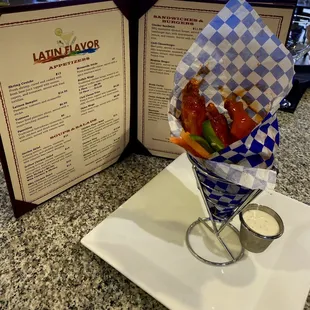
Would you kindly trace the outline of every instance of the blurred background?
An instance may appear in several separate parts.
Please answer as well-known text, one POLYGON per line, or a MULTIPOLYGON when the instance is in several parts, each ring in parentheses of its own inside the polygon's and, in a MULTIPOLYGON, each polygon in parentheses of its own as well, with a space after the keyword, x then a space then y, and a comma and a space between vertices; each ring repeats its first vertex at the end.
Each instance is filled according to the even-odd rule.
POLYGON ((295 63, 298 65, 310 65, 310 57, 309 59, 310 46, 310 0, 299 0, 295 9, 289 37, 287 44, 287 46, 293 55, 295 59, 295 63))

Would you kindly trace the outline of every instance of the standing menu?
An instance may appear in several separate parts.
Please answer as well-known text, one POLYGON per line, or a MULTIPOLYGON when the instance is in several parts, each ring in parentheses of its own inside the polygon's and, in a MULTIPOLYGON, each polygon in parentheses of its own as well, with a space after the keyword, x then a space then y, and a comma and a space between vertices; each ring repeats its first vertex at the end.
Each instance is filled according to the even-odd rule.
POLYGON ((0 35, 1 39, 0 64, 0 132, 15 199, 37 205, 117 161, 129 141, 129 44, 128 21, 112 1, 107 2, 20 13, 5 14, 0 17, 0 35))
MULTIPOLYGON (((17 12, 14 8, 0 9, 0 155, 5 173, 15 215, 19 216, 50 198, 116 162, 124 151, 144 151, 141 144, 153 155, 174 158, 183 151, 169 141, 170 132, 167 117, 167 109, 176 66, 200 32, 222 8, 224 4, 201 2, 171 0, 115 1, 121 9, 111 1, 92 0, 83 5, 64 1, 49 4, 35 5, 17 12), (136 67, 136 56, 138 56, 138 66, 136 67), (139 93, 136 99, 136 85, 139 93), (132 69, 130 82, 130 64, 132 69)), ((269 27, 284 43, 288 32, 295 0, 289 0, 291 5, 285 8, 271 7, 255 7, 269 27)))
MULTIPOLYGON (((140 18, 139 25, 139 67, 138 128, 138 140, 154 155, 175 158, 184 150, 174 144, 169 142, 170 130, 167 120, 167 105, 173 85, 174 73, 179 62, 199 34, 208 23, 212 20, 219 11, 223 8, 224 4, 191 2, 187 1, 159 0, 145 15, 140 18)), ((256 7, 253 5, 271 31, 277 35, 283 43, 285 42, 289 30, 293 9, 289 8, 256 7)))

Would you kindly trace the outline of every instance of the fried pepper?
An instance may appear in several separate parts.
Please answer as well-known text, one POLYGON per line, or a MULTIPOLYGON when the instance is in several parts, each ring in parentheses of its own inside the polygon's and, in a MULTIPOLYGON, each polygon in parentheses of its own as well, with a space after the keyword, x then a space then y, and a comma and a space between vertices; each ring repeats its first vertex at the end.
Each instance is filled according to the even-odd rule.
POLYGON ((242 102, 235 102, 228 99, 225 102, 225 108, 228 112, 231 119, 232 119, 231 130, 230 130, 232 137, 233 135, 234 140, 238 140, 241 139, 250 134, 251 131, 255 128, 256 124, 249 116, 245 110, 244 110, 242 102))
POLYGON ((206 118, 206 113, 205 100, 203 96, 199 94, 199 88, 200 84, 196 79, 191 79, 187 84, 182 93, 183 94, 182 101, 181 112, 182 124, 185 131, 190 133, 190 134, 202 136, 202 125, 206 118))

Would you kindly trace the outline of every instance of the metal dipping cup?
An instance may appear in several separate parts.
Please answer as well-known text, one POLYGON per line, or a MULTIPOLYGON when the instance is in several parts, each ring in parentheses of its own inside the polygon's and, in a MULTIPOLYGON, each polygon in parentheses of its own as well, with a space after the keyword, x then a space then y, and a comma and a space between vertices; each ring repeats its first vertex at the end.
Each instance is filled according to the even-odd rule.
POLYGON ((281 218, 275 211, 268 207, 262 205, 254 204, 250 204, 243 209, 239 216, 241 224, 240 231, 240 240, 243 247, 249 251, 255 253, 260 253, 266 250, 268 246, 272 243, 272 241, 282 236, 284 230, 284 226, 283 222, 281 218), (243 218, 243 214, 250 210, 260 210, 267 213, 273 217, 277 222, 279 226, 279 233, 275 235, 271 236, 265 236, 258 233, 251 229, 246 223, 243 218))

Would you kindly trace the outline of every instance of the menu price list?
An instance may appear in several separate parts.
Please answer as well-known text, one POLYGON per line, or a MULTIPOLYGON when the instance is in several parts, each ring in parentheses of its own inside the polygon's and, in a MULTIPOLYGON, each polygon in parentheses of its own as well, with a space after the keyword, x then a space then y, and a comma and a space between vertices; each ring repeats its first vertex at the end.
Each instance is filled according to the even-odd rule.
POLYGON ((30 197, 40 192, 75 176, 81 163, 86 167, 96 166, 115 153, 120 152, 121 132, 121 119, 119 113, 102 113, 104 108, 110 105, 117 104, 120 99, 121 72, 117 68, 118 60, 114 56, 111 60, 101 63, 89 61, 85 64, 76 67, 77 81, 76 89, 63 78, 62 70, 42 80, 29 80, 7 86, 14 116, 12 121, 15 123, 19 149, 23 149, 21 159, 24 169, 25 178, 30 197), (78 91, 78 102, 72 102, 71 92, 73 92, 78 91), (43 139, 44 143, 35 143, 43 139))
MULTIPOLYGON (((169 142, 170 131, 167 119, 167 108, 173 85, 174 75, 177 65, 199 33, 203 28, 205 20, 209 16, 203 18, 201 13, 180 9, 181 3, 170 2, 166 9, 163 1, 159 1, 156 5, 152 7, 140 21, 140 38, 139 42, 140 48, 140 69, 140 76, 142 76, 139 81, 139 110, 141 122, 139 125, 139 139, 149 150, 154 155, 166 156, 174 158, 182 151, 179 148, 169 142), (174 10, 170 8, 176 6, 174 10)), ((181 5, 192 5, 187 2, 181 5)))
POLYGON ((44 13, 39 27, 29 16, 34 12, 18 15, 10 15, 0 22, 10 25, 0 29, 5 44, 9 46, 12 53, 9 58, 0 51, 2 69, 0 73, 1 115, 0 130, 15 196, 19 200, 36 203, 40 203, 69 187, 115 162, 124 149, 128 140, 129 112, 128 100, 130 96, 128 91, 129 67, 128 22, 112 2, 62 8, 61 13, 72 14, 75 18, 57 19, 60 9, 53 9, 44 13), (12 74, 12 66, 18 67, 18 74, 12 74), (17 51, 22 43, 24 48, 22 55, 17 51), (111 29, 106 33, 98 29, 105 29, 108 24, 111 29), (24 18, 28 24, 26 28, 19 19, 24 18), (85 42, 96 42, 89 47, 85 42), (41 36, 39 44, 34 38, 41 36), (17 36, 19 40, 10 40, 17 36), (46 24, 45 19, 51 21, 46 24))
MULTIPOLYGON (((158 0, 155 5, 146 12, 144 16, 140 18, 139 25, 139 115, 138 136, 143 145, 154 155, 175 158, 183 149, 169 143, 170 129, 167 120, 167 107, 173 87, 174 76, 178 64, 190 47, 195 41, 198 35, 223 7, 225 4, 194 2, 188 1, 158 0)), ((269 7, 266 13, 266 8, 260 7, 255 8, 271 31, 274 33, 285 43, 287 31, 289 31, 292 9, 274 8, 269 7)), ((187 61, 192 62, 190 55, 187 61)))

